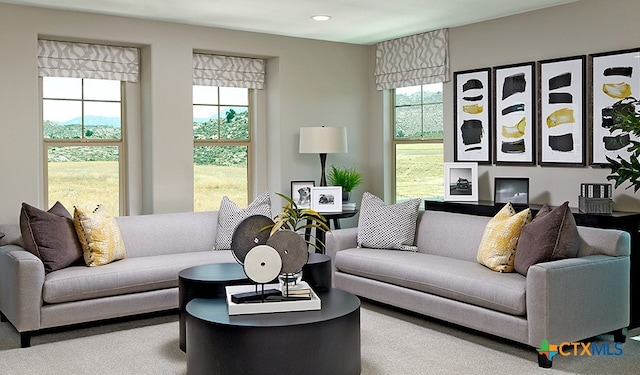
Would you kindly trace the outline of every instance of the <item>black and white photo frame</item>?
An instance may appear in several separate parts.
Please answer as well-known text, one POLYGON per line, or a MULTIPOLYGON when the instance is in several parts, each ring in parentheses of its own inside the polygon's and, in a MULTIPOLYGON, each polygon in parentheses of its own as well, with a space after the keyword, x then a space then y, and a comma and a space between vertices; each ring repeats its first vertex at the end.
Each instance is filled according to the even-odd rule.
POLYGON ((467 162, 453 163, 444 162, 444 176, 445 182, 444 201, 478 201, 478 163, 467 162))
POLYGON ((519 177, 494 177, 494 205, 503 205, 510 202, 514 206, 520 205, 525 206, 529 206, 529 178, 519 177))
POLYGON ((454 72, 454 102, 456 107, 454 113, 455 134, 454 151, 454 162, 476 162, 480 164, 491 164, 491 134, 492 126, 491 119, 492 105, 491 84, 491 68, 454 72))
POLYGON ((495 95, 494 104, 494 160, 496 165, 505 164, 534 165, 536 161, 535 133, 536 123, 536 92, 535 65, 534 61, 524 63, 494 67, 494 91, 495 95))
POLYGON ((590 62, 592 82, 591 124, 590 128, 591 136, 590 164, 599 165, 608 163, 607 157, 614 158, 618 156, 628 160, 630 155, 626 149, 632 140, 637 140, 630 134, 625 134, 620 131, 612 133, 608 130, 616 122, 613 105, 621 100, 634 96, 640 96, 640 49, 631 49, 594 54, 590 55, 590 62))
POLYGON ((342 186, 325 186, 321 187, 311 187, 311 209, 312 209, 321 213, 333 213, 342 211, 342 186))
POLYGON ((298 208, 311 208, 311 190, 315 185, 315 181, 291 181, 291 198, 296 204, 298 208))
POLYGON ((586 166, 587 111, 586 82, 586 55, 578 56, 556 59, 539 61, 538 66, 540 106, 538 120, 538 164, 556 166, 586 166))

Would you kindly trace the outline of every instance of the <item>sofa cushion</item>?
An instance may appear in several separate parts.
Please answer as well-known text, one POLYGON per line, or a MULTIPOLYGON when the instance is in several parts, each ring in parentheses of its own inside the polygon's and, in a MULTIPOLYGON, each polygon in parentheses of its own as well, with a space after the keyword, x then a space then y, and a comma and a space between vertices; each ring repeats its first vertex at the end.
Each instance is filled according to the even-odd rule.
POLYGON ((515 254, 517 243, 523 226, 527 223, 531 221, 531 212, 529 208, 517 213, 511 203, 507 203, 487 224, 480 243, 477 254, 477 261, 481 264, 495 271, 502 272, 513 272, 514 268, 515 254))
POLYGON ((522 317, 526 312, 526 278, 517 273, 501 273, 493 272, 474 261, 467 261, 429 254, 371 249, 354 248, 337 252, 335 258, 335 267, 341 272, 384 282, 499 311, 522 317))
POLYGON ((271 211, 270 196, 268 192, 264 192, 257 197, 244 209, 240 209, 237 204, 233 202, 225 195, 222 199, 218 215, 218 221, 215 250, 227 250, 231 249, 232 236, 237 226, 245 219, 250 216, 257 215, 261 215, 271 217, 271 211))
POLYGON ((124 243, 116 220, 108 212, 103 206, 99 205, 93 212, 81 207, 75 207, 74 212, 74 225, 83 250, 83 255, 86 265, 91 266, 101 266, 117 260, 123 259, 126 255, 124 243))
POLYGON ((92 299, 169 288, 178 287, 178 275, 181 270, 198 265, 210 263, 236 263, 230 251, 209 251, 195 252, 187 254, 173 254, 144 257, 128 258, 99 267, 73 266, 46 275, 43 291, 43 300, 48 303, 58 303, 92 299))
POLYGON ((22 203, 20 218, 20 227, 25 249, 32 253, 42 260, 46 272, 54 271, 68 266, 82 260, 82 249, 75 231, 71 215, 60 202, 56 202, 48 211, 41 210, 26 203, 22 203))
POLYGON ((417 218, 418 218, 418 210, 421 200, 417 198, 404 202, 392 205, 387 205, 378 197, 366 191, 362 197, 360 214, 359 218, 357 240, 358 246, 363 247, 389 249, 395 249, 416 251, 417 247, 414 244, 417 218))
POLYGON ((539 211, 534 219, 523 227, 517 246, 514 268, 517 272, 526 276, 528 270, 531 265, 541 262, 574 257, 577 255, 581 242, 575 220, 568 206, 568 201, 553 210, 546 204, 539 211))

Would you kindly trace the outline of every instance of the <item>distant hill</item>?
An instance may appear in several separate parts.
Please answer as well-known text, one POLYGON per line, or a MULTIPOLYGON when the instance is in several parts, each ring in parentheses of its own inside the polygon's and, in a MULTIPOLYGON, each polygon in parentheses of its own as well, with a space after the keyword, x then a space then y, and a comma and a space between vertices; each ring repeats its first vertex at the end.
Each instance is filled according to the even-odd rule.
MULTIPOLYGON (((109 126, 114 127, 120 127, 121 123, 120 118, 116 117, 94 116, 85 116, 85 125, 109 126)), ((77 117, 62 123, 59 123, 59 125, 68 125, 81 124, 83 120, 79 117, 77 117)))

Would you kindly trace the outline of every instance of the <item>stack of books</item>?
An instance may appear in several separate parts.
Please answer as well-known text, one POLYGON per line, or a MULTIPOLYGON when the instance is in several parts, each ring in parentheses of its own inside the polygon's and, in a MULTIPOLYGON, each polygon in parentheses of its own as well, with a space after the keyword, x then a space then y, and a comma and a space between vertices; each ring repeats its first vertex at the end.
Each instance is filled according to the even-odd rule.
POLYGON ((303 282, 292 286, 289 286, 287 289, 285 286, 281 286, 282 295, 286 297, 311 297, 312 293, 311 289, 306 282, 303 282))
POLYGON ((356 210, 356 203, 352 203, 348 202, 350 203, 343 203, 342 206, 342 210, 345 211, 352 211, 356 210))

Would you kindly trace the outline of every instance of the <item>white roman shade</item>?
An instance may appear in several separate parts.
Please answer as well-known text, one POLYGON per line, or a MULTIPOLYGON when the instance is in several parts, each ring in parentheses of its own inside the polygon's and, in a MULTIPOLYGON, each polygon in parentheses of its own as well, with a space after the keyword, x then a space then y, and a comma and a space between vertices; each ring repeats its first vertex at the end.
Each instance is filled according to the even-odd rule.
POLYGON ((237 87, 257 89, 264 89, 265 75, 265 61, 260 59, 203 54, 193 54, 193 85, 228 87, 237 87))
POLYGON ((449 81, 448 32, 447 28, 434 31, 418 34, 382 42, 377 44, 375 73, 376 87, 380 90, 424 84, 444 82, 449 81))
POLYGON ((94 44, 53 41, 49 40, 38 40, 38 75, 44 77, 67 77, 97 79, 108 79, 132 82, 139 82, 139 50, 136 48, 94 44))

